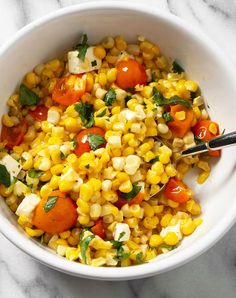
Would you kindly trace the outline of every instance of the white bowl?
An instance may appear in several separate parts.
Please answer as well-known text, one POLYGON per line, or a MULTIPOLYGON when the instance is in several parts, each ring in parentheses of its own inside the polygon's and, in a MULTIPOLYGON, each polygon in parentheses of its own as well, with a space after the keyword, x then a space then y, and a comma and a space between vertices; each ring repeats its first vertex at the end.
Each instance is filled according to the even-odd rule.
MULTIPOLYGON (((236 77, 232 67, 213 42, 195 28, 170 14, 162 12, 152 7, 143 6, 131 3, 117 2, 94 2, 66 8, 53 13, 27 26, 18 32, 10 42, 1 49, 0 56, 0 80, 1 84, 0 97, 3 102, 1 106, 1 114, 5 112, 6 108, 4 103, 22 79, 25 73, 30 70, 36 65, 51 58, 59 57, 76 43, 81 33, 87 33, 91 44, 100 41, 102 37, 109 35, 124 35, 127 40, 135 40, 137 34, 141 34, 159 44, 163 53, 179 60, 186 70, 190 78, 197 80, 210 107, 210 116, 218 122, 228 132, 235 130, 236 92, 236 77)), ((205 221, 191 236, 186 238, 179 248, 168 254, 158 257, 152 262, 138 266, 123 268, 96 268, 69 261, 58 256, 35 241, 27 237, 18 225, 15 217, 5 204, 4 200, 0 199, 0 230, 10 241, 37 260, 46 265, 69 274, 82 277, 104 280, 123 280, 145 277, 167 271, 183 264, 199 255, 214 244, 234 223, 236 216, 236 204, 235 195, 236 173, 235 169, 236 159, 234 148, 224 150, 221 158, 214 166, 210 177, 204 185, 200 187, 192 180, 192 186, 203 207, 202 217, 205 221)))

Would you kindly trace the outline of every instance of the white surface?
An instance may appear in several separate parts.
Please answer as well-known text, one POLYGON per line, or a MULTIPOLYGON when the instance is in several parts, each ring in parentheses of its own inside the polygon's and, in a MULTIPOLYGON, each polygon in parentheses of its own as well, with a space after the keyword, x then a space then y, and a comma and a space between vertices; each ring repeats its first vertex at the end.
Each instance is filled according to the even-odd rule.
MULTIPOLYGON (((105 287, 105 283, 80 280, 60 274, 39 265, 27 257, 23 257, 22 253, 10 244, 5 248, 3 244, 0 249, 1 257, 1 261, 4 265, 0 267, 0 296, 6 297, 10 297, 10 293, 15 293, 17 297, 38 297, 43 294, 46 297, 78 297, 81 291, 81 297, 106 296, 111 296, 144 297, 188 297, 191 295, 193 297, 233 297, 235 288, 234 278, 235 272, 233 250, 235 246, 235 233, 231 232, 225 239, 226 243, 217 244, 217 246, 209 252, 188 265, 157 277, 135 282, 129 282, 129 288, 135 290, 131 293, 126 286, 127 283, 118 283, 111 287, 105 287), (26 263, 19 263, 17 256, 21 256, 26 263), (7 283, 12 276, 12 282, 8 284, 7 283), (38 278, 33 282, 33 276, 38 278), (58 288, 58 291, 53 291, 54 288, 58 288), (3 268, 8 268, 8 270, 3 270, 3 268), (124 288, 119 286, 123 284, 124 288), (30 282, 26 282, 28 278, 30 282), (68 286, 71 282, 72 286, 68 286)), ((235 10, 235 6, 232 1, 227 1, 229 7, 222 7, 222 1, 217 1, 215 8, 211 6, 213 2, 209 1, 208 5, 202 1, 177 1, 168 1, 172 10, 179 12, 184 16, 185 10, 187 19, 191 17, 189 6, 192 7, 196 14, 202 21, 198 23, 211 35, 221 44, 224 42, 224 50, 230 53, 230 49, 236 48, 232 35, 235 23, 230 17, 235 10), (223 28, 226 31, 219 31, 223 28), (215 10, 215 14, 211 12, 215 10)), ((43 7, 51 9, 55 1, 41 1, 40 7, 36 8, 37 12, 42 12, 43 7)), ((30 6, 26 7, 25 11, 32 11, 33 6, 37 6, 36 1, 23 1, 22 3, 30 2, 30 6)), ((14 13, 14 1, 8 1, 9 12, 14 13)), ((156 1, 163 8, 167 7, 165 1, 160 2, 156 1)), ((13 27, 9 26, 4 26, 4 33, 13 27)), ((1 11, 6 7, 6 1, 2 2, 1 11)), ((72 3, 77 1, 59 1, 64 4, 69 2, 72 3)), ((16 13, 14 17, 15 21, 19 20, 16 13)), ((28 12, 24 14, 30 19, 28 12)), ((1 22, 5 21, 5 13, 1 22)), ((8 14, 8 19, 12 16, 8 14)), ((106 285, 111 285, 111 283, 106 283, 106 285)))

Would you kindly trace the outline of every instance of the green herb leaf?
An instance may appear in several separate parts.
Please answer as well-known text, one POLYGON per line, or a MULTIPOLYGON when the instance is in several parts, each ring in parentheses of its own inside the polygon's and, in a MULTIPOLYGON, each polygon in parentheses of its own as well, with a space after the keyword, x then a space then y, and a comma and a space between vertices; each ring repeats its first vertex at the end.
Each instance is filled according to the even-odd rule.
POLYGON ((27 87, 26 85, 22 84, 21 83, 19 90, 19 99, 21 104, 25 106, 29 106, 36 105, 38 104, 40 100, 39 96, 27 87))
POLYGON ((191 109, 191 104, 187 101, 183 99, 176 95, 166 100, 169 102, 166 104, 171 105, 175 105, 179 104, 191 109))
POLYGON ((224 128, 221 134, 222 135, 226 134, 225 133, 226 128, 225 130, 224 128))
POLYGON ((78 113, 82 121, 83 125, 87 128, 89 128, 93 126, 94 124, 94 112, 93 105, 91 104, 83 103, 81 100, 80 102, 75 104, 75 109, 78 113))
POLYGON ((65 160, 66 156, 61 150, 60 152, 60 158, 61 160, 65 160))
POLYGON ((97 61, 95 60, 94 59, 91 63, 92 68, 93 67, 97 66, 97 61))
POLYGON ((161 244, 158 248, 161 249, 165 249, 172 250, 176 248, 178 246, 174 245, 161 244))
POLYGON ((157 77, 155 72, 152 72, 151 75, 151 82, 156 82, 157 77))
POLYGON ((116 101, 116 94, 114 89, 112 87, 105 95, 103 100, 104 100, 106 106, 111 106, 114 101, 115 99, 116 101))
POLYGON ((197 92, 192 92, 191 90, 190 95, 190 96, 192 100, 197 97, 197 92))
POLYGON ((141 190, 142 187, 138 185, 137 181, 136 183, 133 183, 133 188, 129 193, 125 193, 121 192, 121 197, 124 199, 130 200, 134 198, 141 190))
POLYGON ((77 145, 77 143, 78 143, 76 138, 75 137, 72 141, 72 144, 75 149, 77 145))
POLYGON ((170 122, 174 120, 170 113, 168 112, 166 112, 162 115, 163 119, 165 119, 166 122, 170 122))
POLYGON ((143 252, 139 252, 136 256, 136 264, 140 264, 145 263, 143 259, 143 252))
POLYGON ((129 87, 131 88, 127 88, 126 91, 131 93, 135 92, 135 88, 133 87, 129 87))
POLYGON ((176 60, 175 60, 172 65, 172 71, 175 73, 179 73, 179 74, 185 71, 184 70, 179 64, 178 64, 176 60))
POLYGON ((87 260, 86 253, 89 245, 93 238, 94 240, 95 236, 96 235, 90 235, 86 237, 80 241, 81 256, 83 261, 86 263, 84 264, 87 264, 87 260))
POLYGON ((98 149, 100 145, 105 144, 106 142, 103 136, 99 135, 100 134, 95 134, 89 133, 88 136, 88 141, 90 146, 93 151, 97 150, 98 149))
POLYGON ((132 100, 132 96, 128 95, 125 97, 125 105, 127 108, 127 103, 131 98, 132 100))
POLYGON ((45 212, 49 212, 52 208, 54 208, 55 205, 57 200, 58 200, 59 197, 57 196, 49 196, 47 200, 47 201, 44 206, 44 210, 45 212))
POLYGON ((102 117, 106 115, 107 108, 106 110, 106 107, 103 111, 96 115, 96 117, 102 117))
POLYGON ((156 156, 156 157, 149 161, 149 163, 153 164, 158 161, 159 161, 159 156, 156 156))
POLYGON ((7 187, 9 187, 11 184, 11 178, 9 173, 4 165, 0 164, 0 183, 7 187))
POLYGON ((120 246, 117 250, 117 254, 114 259, 119 260, 117 261, 121 261, 127 259, 130 255, 130 253, 125 253, 125 252, 122 246, 120 246))
POLYGON ((87 50, 89 46, 87 43, 88 39, 86 34, 83 34, 81 40, 81 42, 75 46, 75 49, 78 50, 78 58, 83 61, 85 60, 85 55, 86 57, 87 50))
POLYGON ((123 232, 121 232, 118 238, 118 241, 120 241, 120 240, 125 234, 124 230, 123 232))
POLYGON ((31 178, 37 178, 41 177, 44 173, 43 171, 35 170, 36 169, 32 169, 28 171, 28 176, 31 178))
POLYGON ((111 242, 114 248, 118 249, 122 246, 122 242, 114 240, 109 241, 111 242))

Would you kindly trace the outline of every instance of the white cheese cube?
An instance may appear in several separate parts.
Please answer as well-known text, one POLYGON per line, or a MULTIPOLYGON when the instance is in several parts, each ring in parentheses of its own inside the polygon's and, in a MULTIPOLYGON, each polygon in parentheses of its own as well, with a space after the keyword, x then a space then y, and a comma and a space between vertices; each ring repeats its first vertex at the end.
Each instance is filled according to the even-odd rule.
POLYGON ((162 229, 160 233, 160 236, 164 238, 167 233, 170 232, 174 232, 177 236, 180 241, 183 237, 183 236, 180 229, 180 223, 179 221, 176 225, 172 226, 167 226, 167 227, 162 229))
POLYGON ((114 240, 122 242, 123 241, 128 241, 130 237, 130 229, 128 225, 129 224, 121 223, 117 223, 114 230, 113 234, 114 238, 114 240))
POLYGON ((78 52, 77 50, 68 52, 68 58, 69 72, 73 74, 78 74, 88 72, 95 70, 98 70, 101 66, 101 59, 98 59, 94 54, 94 47, 90 46, 87 50, 84 61, 80 60, 78 56, 78 52))
POLYGON ((60 120, 60 113, 57 111, 53 109, 49 109, 48 112, 47 117, 47 121, 52 124, 56 125, 60 120))
POLYGON ((112 164, 114 169, 118 171, 122 171, 124 167, 125 163, 125 157, 115 157, 113 158, 112 159, 112 164))
POLYGON ((11 180, 18 175, 22 168, 19 162, 18 162, 8 154, 1 159, 0 164, 4 165, 6 168, 9 174, 10 174, 11 180))
POLYGON ((110 136, 108 139, 108 143, 111 147, 112 148, 121 148, 121 137, 119 136, 110 136))
POLYGON ((135 155, 130 155, 126 157, 125 165, 124 168, 125 172, 129 175, 134 175, 140 166, 141 162, 141 160, 139 156, 135 155))
POLYGON ((26 217, 29 221, 31 221, 33 214, 33 212, 37 205, 39 204, 40 200, 39 196, 38 196, 34 194, 30 194, 26 196, 25 197, 22 201, 18 207, 16 211, 16 213, 18 216, 22 216, 22 215, 26 217))

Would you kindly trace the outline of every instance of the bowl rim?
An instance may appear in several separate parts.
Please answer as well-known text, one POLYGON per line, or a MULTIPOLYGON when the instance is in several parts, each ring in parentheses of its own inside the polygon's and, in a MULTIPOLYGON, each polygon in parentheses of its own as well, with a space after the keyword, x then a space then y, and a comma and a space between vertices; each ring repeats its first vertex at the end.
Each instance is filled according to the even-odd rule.
MULTIPOLYGON (((231 208, 228 212, 207 234, 203 236, 201 241, 194 242, 188 247, 180 251, 176 254, 172 254, 168 258, 159 260, 158 264, 151 262, 137 266, 124 267, 120 268, 96 267, 89 266, 66 260, 66 259, 50 253, 45 249, 36 245, 24 235, 19 233, 3 216, 0 216, 0 232, 11 242, 16 246, 39 262, 44 264, 49 267, 68 274, 80 277, 101 280, 122 280, 143 278, 168 271, 184 264, 197 257, 211 247, 229 230, 236 220, 236 208, 231 208), (140 270, 135 269, 140 268, 140 270)), ((203 32, 174 15, 170 13, 152 7, 150 8, 141 3, 137 4, 132 2, 110 1, 92 1, 94 2, 83 3, 63 8, 53 12, 32 22, 20 30, 0 48, 0 57, 13 45, 19 40, 37 27, 66 15, 74 14, 81 11, 118 9, 130 11, 159 18, 176 26, 181 30, 191 34, 203 44, 209 48, 209 51, 214 51, 215 55, 224 62, 225 68, 235 78, 235 72, 229 60, 224 55, 215 43, 206 36, 203 32)))

